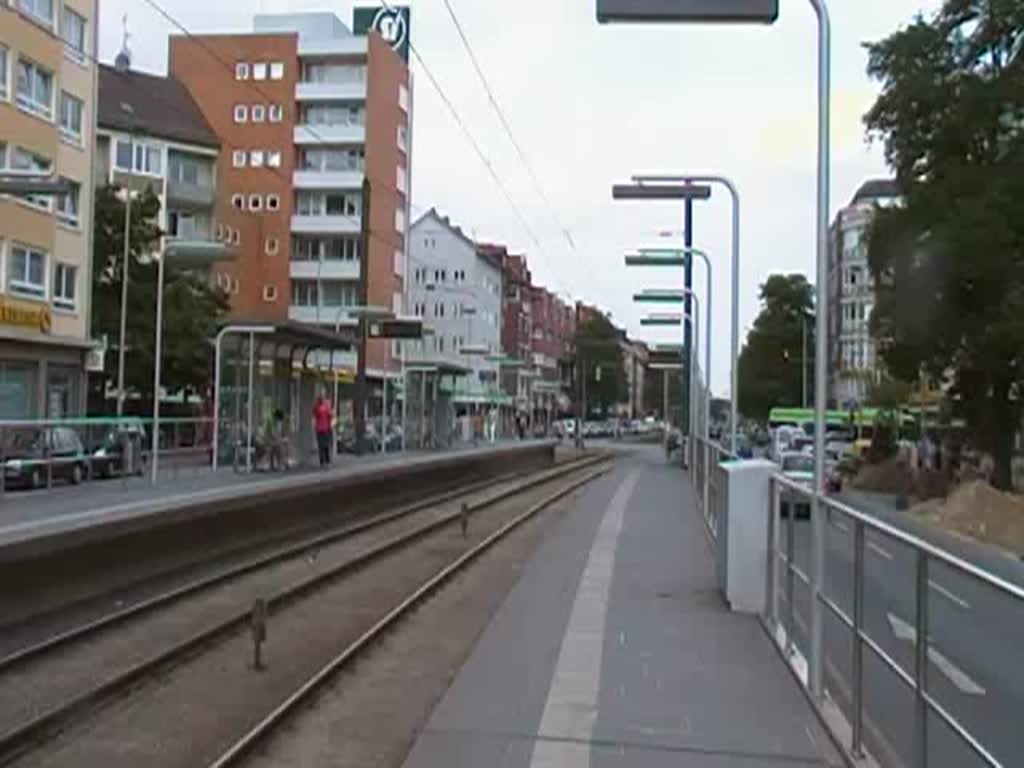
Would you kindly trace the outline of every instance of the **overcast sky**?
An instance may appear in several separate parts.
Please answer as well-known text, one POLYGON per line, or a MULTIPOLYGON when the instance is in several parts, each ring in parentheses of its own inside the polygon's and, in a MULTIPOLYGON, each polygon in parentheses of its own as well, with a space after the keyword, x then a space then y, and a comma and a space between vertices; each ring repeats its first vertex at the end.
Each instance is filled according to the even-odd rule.
MULTIPOLYGON (((734 178, 742 198, 741 322, 744 333, 758 313, 757 287, 772 272, 805 272, 813 282, 816 113, 816 17, 807 1, 782 0, 779 21, 772 27, 601 26, 596 23, 594 0, 450 0, 498 98, 557 215, 571 233, 575 248, 569 245, 504 135, 441 0, 412 0, 412 41, 486 154, 540 242, 533 242, 415 62, 413 184, 414 216, 433 205, 479 239, 505 243, 527 255, 536 282, 603 307, 635 337, 654 342, 673 341, 671 332, 639 328, 643 309, 630 301, 633 292, 646 287, 670 287, 679 278, 662 270, 625 270, 622 253, 643 244, 665 245, 659 231, 681 228, 681 206, 669 203, 612 203, 609 186, 637 172, 717 172, 734 178)), ((878 90, 865 74, 864 42, 877 40, 939 4, 937 0, 832 0, 833 56, 831 217, 866 178, 887 175, 880 147, 867 144, 860 119, 878 90)), ((712 383, 716 395, 729 392, 729 205, 727 195, 716 188, 711 201, 697 204, 694 219, 695 245, 711 253, 715 266, 712 383)), ((350 24, 352 3, 323 0, 259 0, 212 3, 207 0, 156 0, 192 32, 248 31, 253 13, 331 9, 350 24)), ((110 61, 120 46, 121 17, 127 12, 135 67, 164 73, 168 33, 177 31, 142 0, 103 0, 101 6, 101 58, 110 61)), ((694 280, 703 296, 704 274, 699 268, 694 280)))

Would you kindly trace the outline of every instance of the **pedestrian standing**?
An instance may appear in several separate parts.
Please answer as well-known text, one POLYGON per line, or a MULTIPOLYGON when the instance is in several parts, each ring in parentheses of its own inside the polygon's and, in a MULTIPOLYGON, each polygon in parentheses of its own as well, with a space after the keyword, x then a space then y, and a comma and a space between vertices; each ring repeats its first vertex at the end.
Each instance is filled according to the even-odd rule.
POLYGON ((329 465, 331 460, 331 448, 333 417, 333 410, 330 402, 322 392, 314 403, 312 413, 320 466, 325 467, 329 465))

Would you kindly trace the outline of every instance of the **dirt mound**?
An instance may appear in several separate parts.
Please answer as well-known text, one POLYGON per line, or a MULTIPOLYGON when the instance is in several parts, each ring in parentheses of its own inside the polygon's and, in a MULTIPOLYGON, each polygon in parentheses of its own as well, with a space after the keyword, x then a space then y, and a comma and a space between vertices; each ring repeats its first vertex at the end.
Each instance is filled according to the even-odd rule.
POLYGON ((999 491, 980 479, 960 485, 945 501, 933 499, 911 507, 911 513, 953 532, 996 545, 1017 554, 1024 554, 1024 498, 999 491))
POLYGON ((882 462, 875 464, 864 464, 850 483, 851 487, 858 490, 905 495, 911 491, 911 478, 905 463, 898 457, 893 457, 882 462))

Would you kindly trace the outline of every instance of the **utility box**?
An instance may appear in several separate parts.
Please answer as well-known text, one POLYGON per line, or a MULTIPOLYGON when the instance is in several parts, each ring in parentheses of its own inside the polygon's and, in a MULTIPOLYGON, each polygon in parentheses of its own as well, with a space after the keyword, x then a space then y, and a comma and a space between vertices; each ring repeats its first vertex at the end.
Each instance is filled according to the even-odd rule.
POLYGON ((770 544, 768 540, 771 506, 771 477, 779 469, 774 463, 763 460, 732 460, 719 463, 715 468, 715 484, 719 490, 715 498, 716 569, 719 587, 733 612, 760 613, 765 609, 768 554, 770 544))

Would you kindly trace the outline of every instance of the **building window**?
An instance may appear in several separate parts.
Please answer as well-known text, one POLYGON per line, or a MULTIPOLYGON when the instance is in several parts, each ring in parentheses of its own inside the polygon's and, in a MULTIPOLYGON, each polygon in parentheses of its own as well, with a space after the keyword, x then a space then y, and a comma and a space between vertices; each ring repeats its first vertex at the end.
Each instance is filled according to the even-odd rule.
POLYGON ((18 7, 24 12, 35 19, 46 23, 47 26, 53 26, 54 20, 54 15, 53 0, 17 0, 18 7))
POLYGON ((64 179, 70 186, 67 194, 61 195, 56 198, 57 210, 56 208, 57 217, 63 222, 74 227, 78 227, 80 223, 79 205, 80 195, 80 185, 76 182, 64 179))
POLYGON ((4 99, 8 99, 8 72, 9 50, 5 45, 0 45, 0 98, 4 99))
POLYGON ((61 97, 59 121, 61 137, 80 145, 82 141, 82 124, 83 102, 79 99, 62 90, 61 97))
POLYGON ((278 104, 273 104, 269 106, 268 113, 269 122, 276 123, 283 121, 283 107, 278 104))
POLYGON ((266 206, 267 210, 275 211, 279 210, 280 206, 280 199, 278 195, 274 194, 268 194, 266 200, 266 206))
POLYGON ((282 159, 281 151, 268 151, 267 153, 266 162, 269 167, 280 167, 282 159))
POLYGON ((252 78, 255 80, 265 80, 267 76, 267 64, 264 62, 256 62, 252 64, 252 78))
POLYGON ((16 72, 17 86, 17 103, 22 109, 50 120, 53 115, 53 74, 31 61, 19 58, 16 72))
POLYGON ((399 84, 399 105, 402 110, 408 112, 408 108, 409 94, 407 86, 404 84, 399 84))
POLYGON ((249 64, 245 62, 238 62, 235 66, 235 76, 236 80, 245 80, 249 78, 249 64))
POLYGON ((265 253, 268 255, 276 255, 279 251, 279 240, 275 237, 268 237, 265 241, 265 253))
POLYGON ((233 111, 233 118, 235 123, 243 123, 247 122, 248 116, 248 111, 246 105, 235 105, 233 111))
POLYGON ((251 167, 261 167, 264 163, 264 152, 261 150, 251 150, 249 158, 251 167))
POLYGON ((239 210, 244 210, 245 206, 245 199, 244 195, 240 194, 233 194, 232 197, 232 206, 239 210))
POLYGON ((397 145, 401 150, 406 151, 407 147, 408 131, 407 126, 403 125, 399 125, 397 129, 397 145))
POLYGON ((361 171, 365 169, 365 150, 361 148, 357 149, 340 149, 311 148, 302 150, 299 156, 299 165, 301 170, 318 172, 361 171))
POLYGON ((358 105, 342 106, 331 104, 310 104, 303 107, 301 115, 301 122, 305 124, 318 125, 345 126, 360 126, 364 124, 365 118, 364 109, 358 105))
POLYGON ((284 76, 284 62, 271 62, 269 66, 269 72, 271 80, 281 80, 284 76))
POLYGON ((303 82, 312 83, 350 84, 366 82, 366 64, 344 64, 320 62, 309 62, 304 64, 303 71, 303 82))
POLYGON ((316 306, 318 302, 317 282, 312 280, 292 280, 292 298, 291 303, 296 306, 302 307, 309 306, 316 306))
POLYGON ((86 18, 64 5, 62 12, 61 27, 61 35, 65 44, 65 52, 69 54, 72 59, 80 63, 85 63, 86 18))
MULTIPOLYGON (((9 170, 14 173, 22 173, 36 175, 49 175, 52 171, 52 163, 49 159, 15 146, 11 154, 9 170)), ((47 195, 25 195, 23 200, 36 207, 47 210, 51 209, 52 197, 47 195)))
POLYGON ((406 219, 405 212, 402 208, 397 208, 395 214, 395 230, 400 233, 404 233, 406 229, 406 219))
POLYGON ((253 194, 249 196, 248 202, 248 206, 249 210, 254 211, 258 211, 262 209, 262 199, 260 195, 253 194))
POLYGON ((240 245, 240 230, 236 229, 232 229, 230 233, 230 244, 238 246, 240 245))
POLYGON ((247 157, 248 155, 245 150, 233 150, 232 156, 233 166, 236 168, 241 168, 246 166, 247 157))
POLYGON ((149 175, 160 176, 162 171, 162 149, 155 145, 141 143, 137 141, 131 142, 126 139, 118 139, 115 154, 115 167, 120 170, 149 175), (134 165, 130 167, 130 160, 134 153, 134 165))
POLYGON ((251 118, 252 122, 264 122, 266 115, 266 107, 261 104, 256 104, 251 107, 251 118))
POLYGON ((47 254, 43 251, 19 244, 12 244, 11 253, 8 288, 13 293, 35 297, 45 297, 46 291, 45 279, 47 254))
POLYGON ((262 297, 264 302, 272 303, 277 301, 278 293, 276 285, 264 285, 262 292, 262 297))
POLYGON ((53 293, 53 305, 58 308, 73 311, 75 307, 76 283, 77 270, 75 266, 57 262, 54 268, 53 293))

